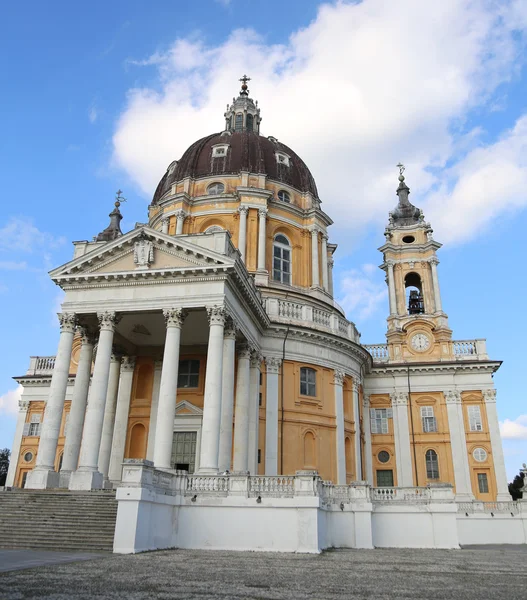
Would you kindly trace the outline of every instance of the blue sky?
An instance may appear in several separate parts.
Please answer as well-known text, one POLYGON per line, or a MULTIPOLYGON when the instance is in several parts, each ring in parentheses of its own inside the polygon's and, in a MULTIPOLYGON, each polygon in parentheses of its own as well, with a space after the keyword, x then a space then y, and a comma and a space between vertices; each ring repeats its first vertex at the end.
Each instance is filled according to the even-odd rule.
POLYGON ((0 144, 2 179, 0 226, 0 307, 4 316, 0 380, 0 447, 11 445, 16 417, 16 385, 10 377, 26 372, 30 355, 54 355, 58 339, 56 317, 61 295, 46 273, 72 256, 72 240, 89 239, 106 227, 116 189, 124 189, 123 230, 145 219, 148 202, 167 165, 197 138, 222 128, 224 106, 238 90, 238 78, 246 71, 252 78, 249 89, 262 108, 262 134, 276 136, 306 160, 317 181, 324 208, 335 220, 330 241, 340 244, 334 277, 339 300, 360 329, 364 343, 384 342, 387 299, 379 252, 388 211, 396 204, 397 162, 405 161, 412 202, 423 208, 441 243, 439 272, 444 306, 456 339, 486 337, 490 356, 505 361, 495 378, 509 477, 527 460, 527 401, 523 378, 527 281, 523 241, 527 227, 527 72, 525 62, 527 7, 525 0, 469 2, 445 0, 438 6, 416 0, 321 3, 308 0, 264 1, 247 0, 179 2, 159 0, 152 5, 144 2, 30 3, 4 6, 0 56, 2 134, 0 144))

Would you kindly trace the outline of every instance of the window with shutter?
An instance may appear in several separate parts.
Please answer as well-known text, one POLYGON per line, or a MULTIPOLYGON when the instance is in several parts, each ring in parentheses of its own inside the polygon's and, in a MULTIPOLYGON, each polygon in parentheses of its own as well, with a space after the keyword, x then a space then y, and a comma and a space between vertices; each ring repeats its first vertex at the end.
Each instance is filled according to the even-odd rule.
POLYGON ((483 431, 482 425, 482 421, 480 408, 477 404, 472 406, 468 406, 468 410, 469 424, 470 431, 483 431))
POLYGON ((23 432, 23 436, 27 436, 29 435, 30 423, 24 423, 23 432))
POLYGON ((434 411, 433 407, 429 406, 422 406, 421 409, 421 415, 423 432, 426 433, 433 432, 437 432, 437 425, 436 420, 434 415, 434 411))
POLYGON ((370 425, 371 433, 386 434, 389 432, 388 425, 388 417, 391 418, 391 409, 372 409, 370 411, 370 425), (390 410, 390 417, 388 415, 388 410, 390 410))

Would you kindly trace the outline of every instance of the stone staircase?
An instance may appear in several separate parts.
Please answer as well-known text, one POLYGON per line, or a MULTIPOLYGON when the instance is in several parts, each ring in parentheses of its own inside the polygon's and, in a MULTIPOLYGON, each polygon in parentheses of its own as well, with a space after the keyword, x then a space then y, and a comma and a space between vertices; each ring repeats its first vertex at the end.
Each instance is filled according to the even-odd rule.
POLYGON ((7 549, 23 548, 62 551, 112 552, 117 510, 117 504, 114 491, 77 492, 55 490, 43 491, 21 490, 0 491, 0 548, 7 549))

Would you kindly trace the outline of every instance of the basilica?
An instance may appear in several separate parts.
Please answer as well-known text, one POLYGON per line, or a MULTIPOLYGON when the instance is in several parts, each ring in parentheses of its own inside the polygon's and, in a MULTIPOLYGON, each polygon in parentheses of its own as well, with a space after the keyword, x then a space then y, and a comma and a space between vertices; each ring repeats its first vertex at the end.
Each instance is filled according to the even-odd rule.
POLYGON ((51 279, 66 293, 59 318, 60 336, 56 356, 32 356, 27 373, 14 377, 23 387, 7 485, 17 489, 116 490, 119 503, 114 550, 123 552, 173 546, 312 551, 330 546, 390 546, 416 528, 433 532, 421 545, 450 547, 479 538, 474 523, 487 535, 490 507, 510 504, 492 378, 501 363, 488 357, 484 339, 453 340, 440 292, 439 244, 421 210, 412 204, 401 164, 393 210, 388 214, 380 258, 388 289, 386 342, 363 345, 356 327, 334 299, 332 268, 337 245, 330 241, 331 218, 324 211, 313 175, 297 153, 272 135, 262 135, 260 107, 250 96, 245 76, 238 96, 228 105, 220 131, 194 142, 164 173, 148 208, 148 221, 122 233, 119 191, 108 227, 90 241, 75 241, 72 260, 50 272, 51 279), (252 531, 252 544, 225 533, 226 523, 252 531))

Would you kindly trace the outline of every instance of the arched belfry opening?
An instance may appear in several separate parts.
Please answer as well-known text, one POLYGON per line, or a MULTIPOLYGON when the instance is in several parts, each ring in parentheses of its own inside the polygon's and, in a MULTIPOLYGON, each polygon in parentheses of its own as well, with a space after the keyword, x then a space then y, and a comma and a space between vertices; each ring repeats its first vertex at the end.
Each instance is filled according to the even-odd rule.
POLYGON ((423 314, 425 311, 421 278, 416 272, 410 272, 405 277, 405 283, 407 306, 408 314, 412 315, 415 314, 423 314))

